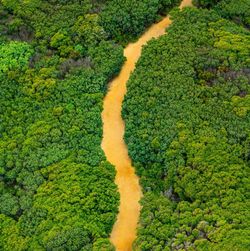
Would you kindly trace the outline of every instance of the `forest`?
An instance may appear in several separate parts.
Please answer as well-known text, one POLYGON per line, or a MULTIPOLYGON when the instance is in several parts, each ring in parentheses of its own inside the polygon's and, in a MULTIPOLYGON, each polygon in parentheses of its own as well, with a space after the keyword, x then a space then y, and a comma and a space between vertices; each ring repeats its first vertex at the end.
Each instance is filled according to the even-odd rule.
POLYGON ((101 149, 102 128, 101 115, 103 98, 107 89, 107 84, 119 71, 124 61, 122 46, 137 37, 152 23, 157 20, 179 2, 166 0, 129 0, 125 1, 63 0, 0 0, 0 156, 0 249, 8 251, 23 250, 115 250, 108 238, 116 218, 119 202, 119 195, 114 181, 115 173, 114 167, 108 163, 101 149), (135 6, 131 12, 131 5, 135 6))
POLYGON ((158 39, 154 39, 146 46, 127 85, 128 91, 124 101, 122 114, 126 125, 125 140, 143 191, 142 207, 137 237, 132 250, 144 251, 197 250, 225 251, 232 250, 248 250, 250 245, 249 219, 247 215, 250 207, 248 194, 250 155, 250 0, 193 0, 195 7, 182 10, 175 8, 182 0, 0 0, 0 250, 6 251, 41 250, 56 251, 60 250, 115 251, 114 247, 109 238, 118 213, 120 196, 115 182, 115 168, 107 160, 101 147, 103 99, 108 89, 108 83, 118 75, 125 60, 123 49, 128 43, 136 41, 150 25, 160 20, 170 12, 173 23, 165 35, 158 39))
POLYGON ((249 250, 250 240, 249 223, 249 195, 248 191, 250 159, 250 35, 250 2, 246 0, 235 1, 231 0, 200 0, 195 2, 197 8, 185 8, 182 12, 176 9, 171 12, 173 23, 164 36, 153 40, 144 48, 135 70, 127 84, 128 91, 123 106, 123 116, 126 126, 125 138, 133 164, 140 178, 144 196, 141 202, 143 207, 141 213, 137 239, 134 243, 134 250, 150 251, 185 250, 209 250, 214 251, 249 250))

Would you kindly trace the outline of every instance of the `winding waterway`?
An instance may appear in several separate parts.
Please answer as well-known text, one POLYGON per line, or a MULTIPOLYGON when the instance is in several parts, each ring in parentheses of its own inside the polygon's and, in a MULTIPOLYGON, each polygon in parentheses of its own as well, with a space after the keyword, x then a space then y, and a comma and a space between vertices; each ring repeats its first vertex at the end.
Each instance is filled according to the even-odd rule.
MULTIPOLYGON (((142 196, 142 192, 139 183, 139 179, 136 175, 130 159, 128 155, 128 150, 123 138, 125 129, 125 125, 121 116, 122 104, 126 90, 126 85, 131 73, 135 69, 135 65, 141 54, 142 47, 150 40, 158 37, 164 34, 167 27, 170 25, 171 21, 168 16, 160 22, 151 26, 140 38, 137 42, 129 44, 124 50, 124 54, 127 59, 121 70, 120 74, 111 82, 109 90, 104 100, 102 117, 103 125, 103 134, 102 149, 104 150, 107 160, 115 166, 117 172, 115 182, 118 187, 120 195, 120 205, 116 223, 113 228, 110 239, 116 248, 116 251, 132 251, 132 244, 136 237, 136 230, 141 207, 139 202, 142 196)), ((191 5, 192 0, 183 0, 180 6, 180 8, 191 5)))

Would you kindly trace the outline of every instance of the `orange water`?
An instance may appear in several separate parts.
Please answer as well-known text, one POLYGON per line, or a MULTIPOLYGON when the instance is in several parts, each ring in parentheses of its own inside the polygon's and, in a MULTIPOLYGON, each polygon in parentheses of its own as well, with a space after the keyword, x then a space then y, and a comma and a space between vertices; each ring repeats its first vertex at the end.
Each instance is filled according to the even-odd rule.
MULTIPOLYGON (((151 26, 141 37, 137 42, 129 44, 124 50, 124 54, 127 59, 118 77, 111 82, 109 90, 104 100, 102 117, 103 123, 103 136, 102 147, 109 162, 115 166, 117 172, 115 182, 118 187, 120 195, 120 202, 119 213, 110 238, 117 251, 132 251, 132 244, 136 237, 136 230, 141 207, 139 201, 143 195, 139 183, 139 178, 136 176, 129 157, 127 147, 123 139, 125 128, 124 121, 122 120, 121 113, 123 99, 126 92, 126 84, 132 71, 134 70, 135 65, 141 54, 141 50, 143 45, 153 38, 157 38, 165 33, 165 29, 170 25, 171 21, 168 16, 160 22, 151 26)), ((181 2, 180 8, 191 5, 192 0, 185 0, 181 2)))

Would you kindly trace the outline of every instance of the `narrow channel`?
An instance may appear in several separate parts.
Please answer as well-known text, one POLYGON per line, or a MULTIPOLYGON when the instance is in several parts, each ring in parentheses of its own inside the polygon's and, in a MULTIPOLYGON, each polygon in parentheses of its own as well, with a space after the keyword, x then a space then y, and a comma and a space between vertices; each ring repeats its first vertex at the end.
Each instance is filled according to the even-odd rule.
MULTIPOLYGON (((118 187, 120 195, 120 201, 119 212, 116 223, 114 225, 110 239, 117 251, 132 251, 132 244, 136 237, 136 233, 141 207, 139 203, 142 196, 142 191, 139 182, 139 178, 136 176, 134 168, 132 167, 127 148, 123 138, 125 129, 125 125, 121 116, 122 104, 126 91, 126 84, 131 74, 135 68, 135 65, 141 54, 142 47, 150 40, 158 37, 164 34, 167 27, 170 25, 171 21, 168 16, 160 22, 151 26, 140 38, 137 42, 129 44, 124 50, 124 54, 127 60, 122 68, 120 73, 110 84, 109 90, 104 100, 102 116, 103 126, 103 136, 102 147, 108 161, 115 166, 117 172, 115 182, 118 187)), ((192 0, 183 0, 179 8, 192 5, 192 0)))

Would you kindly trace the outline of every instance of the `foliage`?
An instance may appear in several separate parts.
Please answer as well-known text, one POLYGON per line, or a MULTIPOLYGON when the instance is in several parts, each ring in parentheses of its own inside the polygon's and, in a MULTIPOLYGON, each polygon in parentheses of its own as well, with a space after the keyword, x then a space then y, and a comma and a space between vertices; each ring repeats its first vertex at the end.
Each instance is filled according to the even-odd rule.
POLYGON ((239 24, 242 24, 248 27, 250 27, 250 2, 247 0, 241 0, 237 1, 229 0, 223 0, 225 1, 221 1, 218 5, 215 6, 215 10, 221 15, 225 18, 231 19, 235 22, 239 24))
POLYGON ((20 71, 28 67, 28 61, 32 54, 32 50, 30 46, 26 43, 14 42, 14 41, 7 44, 0 44, 0 77, 5 73, 7 73, 13 71, 20 71))
POLYGON ((40 249, 44 250, 61 249, 79 250, 80 247, 88 250, 92 249, 92 244, 100 238, 107 238, 112 228, 117 211, 118 201, 118 195, 113 181, 115 173, 113 167, 106 162, 100 147, 102 131, 100 114, 102 109, 102 103, 107 77, 95 71, 86 69, 75 75, 69 76, 64 80, 59 81, 42 100, 37 99, 36 93, 27 94, 23 91, 25 83, 16 83, 16 81, 2 81, 3 95, 1 99, 1 137, 0 141, 1 149, 0 155, 1 169, 1 213, 7 217, 1 221, 2 231, 1 247, 5 250, 24 250, 28 248, 35 250, 40 249), (9 236, 9 225, 4 222, 13 218, 13 227, 17 230, 9 236), (17 243, 13 249, 12 243, 17 243))
POLYGON ((124 61, 122 46, 109 39, 119 40, 121 35, 116 32, 117 13, 122 20, 126 20, 128 12, 132 14, 124 25, 133 24, 132 30, 122 28, 122 36, 132 39, 155 21, 158 14, 169 10, 177 1, 162 0, 148 1, 125 1, 57 0, 27 0, 0 0, 0 9, 0 151, 0 250, 115 250, 108 239, 118 211, 119 198, 116 185, 114 184, 115 170, 106 160, 101 148, 102 128, 101 116, 103 98, 109 81, 119 72, 124 61), (110 23, 111 33, 108 29, 109 21, 114 10, 115 15, 110 23), (116 12, 118 5, 123 6, 123 11, 116 12), (137 6, 131 10, 132 3, 137 6))
POLYGON ((1 15, 0 26, 1 33, 0 54, 0 175, 0 250, 114 250, 108 239, 118 211, 119 198, 116 185, 114 184, 115 170, 106 160, 101 148, 102 126, 101 118, 102 102, 108 82, 118 73, 124 61, 122 47, 107 39, 104 30, 99 23, 99 14, 91 13, 92 3, 88 1, 59 1, 14 1, 2 0, 0 6, 1 15))
MULTIPOLYGON (((118 0, 105 1, 77 0, 0 0, 0 229, 0 250, 115 250, 108 239, 118 211, 119 196, 114 182, 115 170, 106 160, 101 148, 102 126, 101 118, 102 102, 108 83, 120 70, 124 60, 121 44, 133 40, 155 21, 177 4, 180 0, 118 0)), ((199 6, 215 8, 211 11, 186 9, 183 13, 173 12, 174 24, 169 30, 169 35, 153 41, 146 48, 130 81, 123 111, 126 122, 126 140, 145 193, 138 238, 134 246, 135 250, 168 250, 172 249, 207 250, 247 250, 249 245, 246 214, 248 209, 246 191, 248 179, 250 134, 249 129, 250 100, 249 91, 249 31, 222 18, 230 19, 238 24, 249 27, 249 2, 242 0, 235 4, 234 0, 212 1, 198 1, 199 6)))
POLYGON ((194 4, 199 6, 200 7, 210 8, 212 7, 221 1, 223 0, 194 0, 194 4))
POLYGON ((115 39, 123 43, 132 38, 136 37, 144 31, 151 23, 155 21, 158 15, 159 14, 171 9, 172 7, 180 2, 179 0, 138 0, 127 0, 123 1, 117 0, 112 0, 107 3, 101 15, 101 23, 105 30, 109 35, 110 37, 115 39))
POLYGON ((225 18, 231 19, 236 22, 236 23, 246 25, 248 28, 250 25, 250 4, 249 0, 237 0, 239 1, 231 0, 194 0, 193 3, 199 7, 213 8, 221 15, 225 18))
POLYGON ((249 205, 247 189, 249 166, 250 119, 249 86, 250 76, 249 72, 250 38, 249 31, 234 23, 221 18, 216 11, 187 8, 181 12, 177 10, 172 13, 174 22, 168 30, 168 34, 150 42, 144 49, 135 71, 128 82, 128 90, 123 106, 123 114, 126 124, 125 137, 133 163, 141 180, 144 191, 138 236, 133 249, 146 251, 157 250, 249 250, 249 219, 246 217, 249 205))

